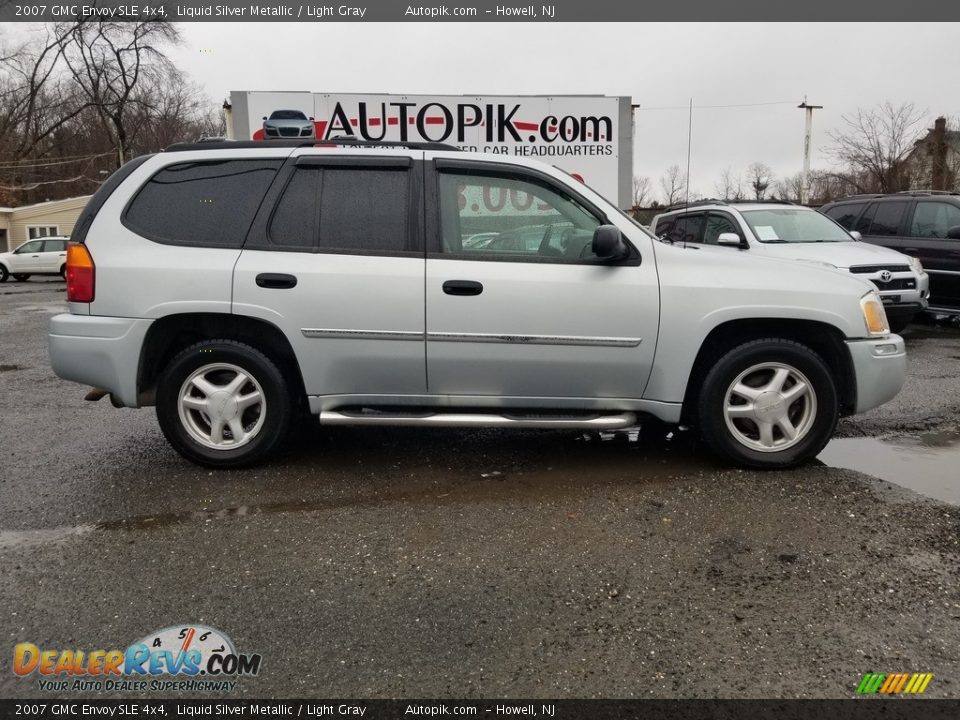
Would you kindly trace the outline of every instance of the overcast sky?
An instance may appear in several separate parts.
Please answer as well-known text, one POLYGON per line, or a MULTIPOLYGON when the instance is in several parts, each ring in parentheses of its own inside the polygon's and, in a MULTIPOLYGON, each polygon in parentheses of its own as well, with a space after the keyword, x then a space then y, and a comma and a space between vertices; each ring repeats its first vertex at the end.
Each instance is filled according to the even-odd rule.
POLYGON ((932 119, 939 114, 960 117, 958 25, 949 23, 918 24, 740 23, 723 24, 377 23, 286 24, 272 23, 182 23, 184 44, 173 53, 174 60, 217 101, 226 98, 231 90, 288 90, 412 94, 584 94, 629 95, 641 108, 636 115, 634 173, 657 181, 670 164, 687 165, 687 105, 692 97, 695 106, 771 103, 752 107, 694 109, 691 189, 710 196, 724 167, 742 172, 753 161, 766 162, 781 177, 801 170, 804 113, 795 106, 804 98, 825 108, 814 116, 814 168, 828 164, 828 130, 839 127, 842 115, 883 102, 913 102, 932 119))

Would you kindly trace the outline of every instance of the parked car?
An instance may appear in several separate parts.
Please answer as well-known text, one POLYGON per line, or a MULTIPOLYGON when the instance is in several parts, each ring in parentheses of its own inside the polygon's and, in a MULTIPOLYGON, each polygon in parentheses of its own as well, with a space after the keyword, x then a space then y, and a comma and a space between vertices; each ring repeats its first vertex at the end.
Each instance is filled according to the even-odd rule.
POLYGON ((311 139, 315 138, 315 129, 313 118, 297 110, 275 110, 267 117, 263 117, 262 127, 266 139, 290 138, 302 138, 311 139))
POLYGON ((895 251, 866 244, 814 210, 783 202, 728 202, 711 200, 676 206, 655 217, 651 223, 655 235, 671 242, 690 243, 715 251, 728 253, 734 248, 749 250, 750 254, 812 262, 862 276, 876 287, 883 302, 893 332, 901 332, 917 313, 926 308, 929 280, 920 262, 895 251))
POLYGON ((714 451, 738 464, 776 469, 814 458, 830 438, 840 415, 870 410, 895 396, 906 378, 904 340, 890 333, 880 296, 863 278, 810 264, 771 260, 756 253, 707 254, 684 244, 662 244, 597 193, 551 166, 523 158, 467 153, 432 143, 357 148, 279 141, 181 145, 132 161, 109 177, 87 204, 68 252, 68 312, 51 318, 49 349, 53 370, 62 378, 93 386, 122 407, 153 405, 165 437, 187 459, 213 467, 236 467, 266 459, 307 409, 325 425, 367 425, 611 429, 630 427, 649 418, 694 425, 714 451), (461 247, 465 228, 483 224, 488 232, 517 229, 526 213, 528 224, 559 229, 559 245, 543 235, 522 252, 461 247), (521 205, 471 208, 462 195, 527 198, 521 205))
POLYGON ((951 314, 960 314, 960 193, 929 191, 909 191, 895 194, 853 196, 823 205, 821 211, 851 231, 859 232, 868 243, 891 248, 917 259, 930 275, 929 310, 951 314))
POLYGON ((67 237, 59 236, 52 236, 28 241, 10 252, 0 253, 0 282, 6 282, 11 274, 17 281, 25 281, 32 275, 65 275, 67 237))

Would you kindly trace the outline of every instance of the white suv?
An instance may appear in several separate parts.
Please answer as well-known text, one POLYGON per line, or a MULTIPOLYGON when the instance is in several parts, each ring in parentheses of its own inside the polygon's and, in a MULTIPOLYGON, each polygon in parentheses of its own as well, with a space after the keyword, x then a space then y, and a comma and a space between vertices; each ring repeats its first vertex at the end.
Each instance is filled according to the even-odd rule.
POLYGON ((840 414, 866 411, 896 396, 906 376, 904 342, 890 331, 877 290, 862 279, 811 265, 790 264, 732 253, 718 257, 659 242, 598 194, 558 169, 526 159, 467 153, 432 144, 318 147, 312 142, 183 144, 127 164, 104 183, 81 216, 68 253, 68 313, 53 317, 48 338, 52 367, 62 377, 93 386, 123 407, 155 405, 160 427, 183 456, 211 467, 236 467, 264 459, 308 409, 325 425, 479 426, 617 429, 650 419, 695 425, 712 448, 735 463, 758 467, 787 467, 815 457, 829 439, 840 414))
POLYGON ((66 262, 66 248, 69 238, 60 236, 53 236, 28 241, 10 252, 0 253, 0 282, 5 282, 11 274, 17 281, 25 281, 32 275, 64 275, 66 262))
POLYGON ((929 279, 919 260, 888 248, 862 242, 859 233, 850 233, 831 219, 816 211, 788 203, 768 201, 756 202, 729 202, 710 200, 676 206, 654 218, 650 226, 654 234, 668 242, 699 246, 710 252, 730 253, 730 247, 749 250, 751 254, 783 259, 808 261, 858 275, 875 285, 884 304, 891 328, 895 332, 903 331, 916 314, 926 309, 929 301, 929 279))

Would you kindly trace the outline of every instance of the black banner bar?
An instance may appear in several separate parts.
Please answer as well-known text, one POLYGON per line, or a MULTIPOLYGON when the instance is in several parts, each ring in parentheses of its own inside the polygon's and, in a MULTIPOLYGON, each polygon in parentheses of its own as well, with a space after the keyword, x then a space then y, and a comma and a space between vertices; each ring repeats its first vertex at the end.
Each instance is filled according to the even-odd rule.
MULTIPOLYGON (((268 0, 205 2, 200 0, 152 1, 89 0, 82 2, 39 0, 0 0, 0 22, 29 22, 89 20, 136 21, 155 19, 182 22, 301 22, 320 24, 335 22, 573 22, 734 21, 850 21, 859 23, 878 21, 960 21, 960 3, 941 0, 913 0, 909 4, 890 0, 798 0, 794 2, 771 2, 767 0, 677 0, 670 2, 615 0, 551 0, 528 3, 523 0, 451 0, 447 2, 409 2, 402 0, 380 0, 340 2, 289 0, 268 0)), ((775 47, 777 40, 758 31, 757 45, 775 47)))
POLYGON ((543 720, 811 720, 952 720, 960 716, 960 700, 918 700, 869 698, 845 700, 569 700, 537 699, 507 700, 431 699, 407 700, 142 700, 83 700, 66 698, 57 700, 43 699, 0 701, 0 718, 44 720, 101 717, 116 718, 163 718, 173 720, 180 718, 309 718, 315 720, 330 718, 363 718, 367 720, 409 720, 423 718, 539 718, 543 720))

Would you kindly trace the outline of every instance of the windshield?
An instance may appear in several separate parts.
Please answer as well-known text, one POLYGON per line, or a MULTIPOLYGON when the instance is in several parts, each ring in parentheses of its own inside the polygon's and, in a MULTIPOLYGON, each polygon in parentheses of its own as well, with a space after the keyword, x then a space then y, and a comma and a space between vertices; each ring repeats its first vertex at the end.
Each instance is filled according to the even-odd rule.
POLYGON ((299 111, 291 110, 277 110, 270 115, 270 119, 275 120, 307 120, 305 114, 299 111))
POLYGON ((759 241, 765 243, 846 242, 851 242, 852 238, 838 225, 832 220, 816 211, 804 208, 773 208, 769 209, 743 210, 742 215, 759 241))

